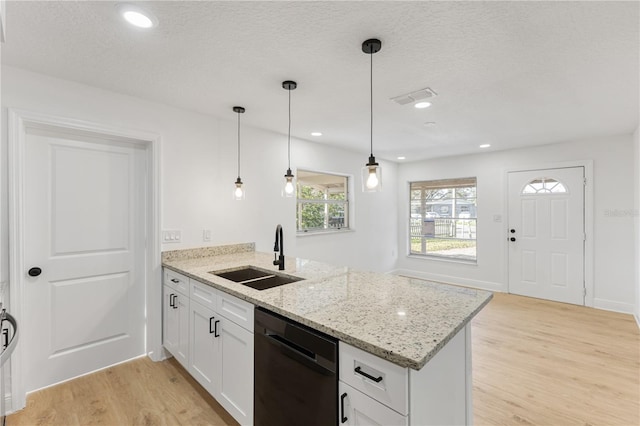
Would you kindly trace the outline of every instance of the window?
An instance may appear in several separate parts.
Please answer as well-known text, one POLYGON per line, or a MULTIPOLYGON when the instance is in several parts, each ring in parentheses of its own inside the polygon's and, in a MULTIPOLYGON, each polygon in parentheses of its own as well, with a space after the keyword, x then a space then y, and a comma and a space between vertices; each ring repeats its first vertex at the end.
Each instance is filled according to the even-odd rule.
POLYGON ((477 218, 476 177, 430 181, 410 182, 410 254, 426 255, 465 260, 476 260, 476 236, 477 218))
POLYGON ((545 194, 566 193, 567 191, 566 187, 560 182, 552 178, 539 178, 531 181, 522 189, 522 194, 526 195, 535 194, 545 194))
POLYGON ((297 170, 297 231, 300 233, 347 229, 349 228, 349 210, 348 177, 344 176, 301 170, 297 170))

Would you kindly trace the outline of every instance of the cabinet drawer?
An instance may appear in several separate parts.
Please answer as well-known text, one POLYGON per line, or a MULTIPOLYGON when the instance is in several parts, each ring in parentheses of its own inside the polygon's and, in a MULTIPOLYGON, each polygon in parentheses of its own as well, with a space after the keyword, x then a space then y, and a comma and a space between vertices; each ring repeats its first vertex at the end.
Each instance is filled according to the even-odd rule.
POLYGON ((191 280, 191 286, 190 297, 192 301, 196 301, 202 305, 214 310, 217 308, 217 301, 219 292, 212 287, 200 282, 195 280, 191 280))
POLYGON ((164 271, 164 283, 172 288, 177 291, 189 297, 189 278, 181 274, 165 268, 164 271))
POLYGON ((408 396, 409 374, 408 369, 397 365, 340 341, 339 345, 340 373, 340 380, 405 416, 408 414, 408 396))
POLYGON ((217 298, 217 313, 223 316, 229 320, 239 325, 252 333, 254 328, 254 305, 224 292, 220 291, 217 298))
POLYGON ((343 426, 408 426, 408 416, 404 416, 341 381, 339 383, 339 412, 338 425, 343 426))

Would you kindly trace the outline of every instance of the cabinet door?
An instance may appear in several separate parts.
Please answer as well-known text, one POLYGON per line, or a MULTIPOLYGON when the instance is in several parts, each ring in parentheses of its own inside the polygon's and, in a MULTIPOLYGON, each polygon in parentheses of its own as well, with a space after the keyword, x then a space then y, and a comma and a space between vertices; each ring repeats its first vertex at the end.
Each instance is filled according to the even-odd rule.
POLYGON ((338 397, 339 411, 338 425, 343 426, 408 426, 408 417, 402 415, 370 397, 350 386, 340 381, 339 384, 339 393, 338 397))
POLYGON ((221 321, 219 335, 220 353, 221 361, 219 365, 219 392, 215 397, 222 406, 242 425, 252 424, 253 418, 254 351, 254 335, 231 321, 223 317, 221 321))
POLYGON ((178 340, 176 349, 173 353, 174 357, 178 360, 185 369, 188 369, 189 361, 189 318, 190 314, 189 307, 189 298, 183 294, 177 293, 173 303, 176 307, 174 310, 178 313, 176 314, 178 325, 178 340))
POLYGON ((174 357, 179 344, 179 319, 177 310, 173 308, 173 300, 178 292, 166 285, 163 288, 163 345, 174 357))
POLYGON ((218 347, 216 336, 219 336, 220 324, 220 319, 216 315, 214 311, 198 303, 191 301, 190 312, 190 327, 191 331, 190 346, 190 363, 188 371, 214 398, 216 394, 216 388, 218 381, 216 375, 217 371, 216 367, 219 362, 218 347))

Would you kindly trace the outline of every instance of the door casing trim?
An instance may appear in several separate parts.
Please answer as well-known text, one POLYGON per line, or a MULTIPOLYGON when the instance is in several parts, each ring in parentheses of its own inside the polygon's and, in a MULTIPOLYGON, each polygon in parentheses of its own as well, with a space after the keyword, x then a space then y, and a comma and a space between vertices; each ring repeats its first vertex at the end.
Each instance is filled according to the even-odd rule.
MULTIPOLYGON (((28 127, 49 126, 77 133, 85 133, 103 136, 133 144, 139 144, 144 147, 147 167, 145 173, 147 181, 146 223, 145 278, 146 329, 145 352, 152 360, 157 361, 163 358, 161 319, 161 296, 159 292, 161 279, 161 244, 160 239, 161 209, 160 154, 161 138, 158 134, 142 131, 114 127, 98 123, 61 117, 13 108, 8 108, 8 141, 7 164, 8 168, 9 282, 9 305, 13 315, 20 321, 25 309, 22 288, 24 284, 24 183, 25 145, 28 127)), ((11 359, 11 410, 16 411, 26 406, 26 394, 24 382, 22 345, 18 345, 11 359)))
MULTIPOLYGON (((504 205, 506 221, 504 223, 504 234, 505 242, 508 238, 508 225, 509 221, 508 212, 509 199, 508 188, 508 174, 512 172, 532 171, 539 170, 580 167, 584 167, 584 174, 586 181, 584 188, 584 230, 586 238, 584 244, 584 287, 586 291, 584 298, 584 306, 594 307, 594 240, 594 199, 593 160, 577 160, 569 161, 537 164, 503 169, 503 183, 504 205)), ((505 266, 503 273, 503 279, 506 284, 506 289, 509 293, 509 250, 505 248, 504 253, 505 266)))

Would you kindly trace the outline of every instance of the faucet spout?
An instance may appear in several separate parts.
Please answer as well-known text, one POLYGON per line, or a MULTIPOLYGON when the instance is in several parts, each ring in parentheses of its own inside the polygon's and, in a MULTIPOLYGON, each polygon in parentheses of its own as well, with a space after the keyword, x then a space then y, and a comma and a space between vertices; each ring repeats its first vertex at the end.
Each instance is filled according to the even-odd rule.
POLYGON ((275 234, 274 253, 274 259, 273 264, 278 266, 278 270, 284 270, 285 268, 284 246, 283 237, 283 232, 282 227, 279 223, 276 228, 275 234), (279 252, 279 257, 275 254, 279 252))

